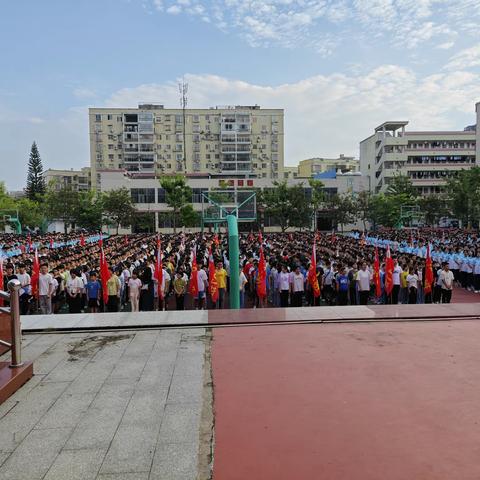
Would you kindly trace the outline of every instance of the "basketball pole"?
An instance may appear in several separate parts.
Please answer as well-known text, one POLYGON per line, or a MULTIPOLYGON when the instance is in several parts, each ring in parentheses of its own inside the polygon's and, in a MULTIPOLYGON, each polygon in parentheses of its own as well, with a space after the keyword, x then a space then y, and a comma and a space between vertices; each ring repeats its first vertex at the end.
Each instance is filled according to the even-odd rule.
POLYGON ((230 277, 230 292, 229 296, 230 300, 230 309, 240 309, 239 273, 240 275, 239 266, 239 246, 238 223, 236 215, 227 215, 229 247, 230 277))

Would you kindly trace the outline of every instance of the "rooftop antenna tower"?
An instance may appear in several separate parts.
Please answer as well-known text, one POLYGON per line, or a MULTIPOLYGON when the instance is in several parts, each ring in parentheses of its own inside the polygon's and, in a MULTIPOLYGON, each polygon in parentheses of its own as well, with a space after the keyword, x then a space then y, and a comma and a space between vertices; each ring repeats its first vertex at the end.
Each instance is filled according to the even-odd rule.
POLYGON ((184 174, 186 175, 187 171, 186 150, 186 108, 188 103, 188 99, 187 95, 188 91, 188 83, 186 83, 183 76, 181 83, 180 81, 178 85, 179 86, 180 100, 180 105, 182 109, 183 131, 183 164, 184 174))

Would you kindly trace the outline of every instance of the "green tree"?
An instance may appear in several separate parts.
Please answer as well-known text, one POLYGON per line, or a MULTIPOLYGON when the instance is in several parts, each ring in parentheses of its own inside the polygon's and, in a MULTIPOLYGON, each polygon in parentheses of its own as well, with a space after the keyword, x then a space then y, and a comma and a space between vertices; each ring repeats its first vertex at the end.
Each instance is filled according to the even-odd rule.
MULTIPOLYGON (((356 205, 355 206, 358 218, 362 221, 364 230, 366 230, 366 222, 371 220, 372 208, 371 204, 373 196, 370 191, 362 191, 357 194, 355 201, 356 205)), ((373 225, 375 229, 375 221, 372 221, 373 225)))
POLYGON ((350 194, 341 195, 335 194, 329 198, 326 206, 328 210, 330 210, 332 218, 334 225, 340 224, 342 233, 345 225, 351 223, 355 220, 356 216, 356 206, 354 200, 350 194))
POLYGON ((130 226, 135 215, 136 210, 132 201, 130 190, 125 187, 120 187, 122 188, 113 189, 103 193, 103 212, 106 219, 116 227, 116 231, 117 235, 120 225, 125 227, 130 226))
POLYGON ((161 186, 165 191, 166 204, 173 210, 172 214, 173 228, 175 234, 176 232, 177 224, 179 220, 181 209, 192 203, 192 190, 186 183, 185 177, 180 175, 174 175, 176 176, 163 177, 160 181, 161 186))
POLYGON ((434 226, 438 224, 439 220, 443 217, 450 215, 450 210, 448 204, 448 198, 444 195, 440 196, 432 195, 427 196, 419 198, 417 203, 420 207, 421 211, 425 216, 425 223, 430 226, 434 226))
POLYGON ((312 193, 311 198, 311 205, 313 210, 314 220, 314 230, 317 231, 317 213, 321 206, 325 202, 326 198, 324 187, 325 188, 324 183, 318 180, 311 178, 308 181, 311 188, 312 193))
POLYGON ((16 206, 18 210, 20 223, 25 227, 26 226, 32 229, 40 228, 44 225, 45 219, 44 206, 38 202, 25 197, 26 198, 21 198, 16 201, 16 206))
POLYGON ((44 200, 45 213, 48 220, 59 220, 63 222, 64 226, 64 232, 68 233, 68 227, 75 225, 77 211, 79 199, 79 194, 70 187, 65 185, 59 185, 54 182, 52 182, 48 187, 44 200))
POLYGON ((36 142, 33 142, 29 158, 28 167, 27 182, 25 192, 27 196, 30 200, 40 200, 46 191, 46 187, 45 180, 43 176, 43 168, 41 159, 36 142))
POLYGON ((302 228, 309 225, 312 211, 309 203, 305 196, 305 192, 302 184, 295 185, 290 188, 285 181, 281 182, 274 182, 273 188, 264 189, 261 196, 256 200, 261 203, 261 207, 268 216, 278 224, 284 233, 290 227, 298 227, 302 228))
POLYGON ((477 220, 480 216, 480 167, 476 166, 468 170, 462 170, 458 172, 456 176, 450 179, 447 184, 447 193, 450 199, 452 212, 457 218, 461 220, 464 226, 470 227, 473 220, 477 220))
POLYGON ((182 226, 190 228, 199 226, 200 220, 200 214, 196 211, 194 209, 192 204, 188 204, 180 209, 180 218, 182 226))
POLYGON ((399 174, 399 175, 394 176, 392 181, 388 185, 386 192, 387 195, 404 195, 410 199, 416 198, 417 194, 416 190, 411 181, 407 176, 399 174))
POLYGON ((75 217, 75 222, 78 227, 93 230, 100 230, 102 225, 103 203, 103 197, 101 194, 91 190, 92 191, 83 191, 78 193, 78 202, 74 213, 75 217))

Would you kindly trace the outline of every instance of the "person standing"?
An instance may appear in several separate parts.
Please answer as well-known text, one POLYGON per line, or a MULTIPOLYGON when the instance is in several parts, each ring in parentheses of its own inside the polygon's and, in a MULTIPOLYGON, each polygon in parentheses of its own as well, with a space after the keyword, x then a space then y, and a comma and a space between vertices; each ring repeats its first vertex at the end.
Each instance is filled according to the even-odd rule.
POLYGON ((454 276, 453 272, 449 269, 449 265, 450 264, 446 263, 443 270, 440 274, 440 278, 442 293, 442 303, 447 303, 447 304, 451 302, 452 292, 453 288, 454 276))
POLYGON ((392 304, 398 304, 400 288, 401 288, 401 282, 400 277, 403 271, 399 264, 398 265, 398 261, 395 257, 394 261, 394 265, 392 277, 393 279, 393 287, 391 296, 392 304))
POLYGON ((287 269, 286 265, 282 265, 281 271, 278 276, 278 287, 280 294, 280 307, 284 308, 288 307, 288 303, 290 287, 290 275, 287 269))
POLYGON ((304 289, 305 285, 305 278, 300 270, 300 266, 296 266, 295 270, 291 276, 290 285, 291 283, 292 306, 297 307, 301 307, 303 302, 304 289))
POLYGON ((348 277, 346 273, 345 267, 341 266, 339 270, 336 280, 337 296, 337 305, 344 306, 348 304, 349 281, 348 277))
POLYGON ((187 287, 187 283, 183 276, 182 272, 177 271, 173 283, 173 287, 175 295, 176 305, 176 310, 184 310, 184 301, 187 287))
POLYGON ((418 276, 412 267, 410 268, 407 275, 406 280, 408 291, 408 304, 417 304, 417 292, 419 280, 418 276))
POLYGON ((107 308, 108 312, 118 312, 119 303, 121 292, 121 282, 119 276, 115 273, 110 276, 107 282, 107 287, 108 297, 107 308))
POLYGON ((248 282, 243 270, 240 270, 239 280, 240 298, 240 308, 244 308, 245 304, 245 286, 246 286, 248 282))
POLYGON ((369 271, 367 270, 367 266, 365 262, 363 262, 360 269, 357 273, 357 279, 360 302, 360 305, 367 305, 370 293, 371 275, 369 271))
POLYGON ((91 272, 89 279, 85 287, 87 300, 87 304, 90 310, 90 313, 98 313, 98 308, 100 304, 100 293, 101 287, 100 283, 97 279, 97 275, 96 272, 91 272))
POLYGON ((138 312, 139 310, 140 291, 142 286, 142 282, 138 277, 136 270, 133 270, 128 280, 128 291, 131 308, 131 312, 138 312))
POLYGON ((17 277, 21 285, 19 301, 20 305, 20 312, 22 316, 28 314, 29 308, 29 303, 31 295, 31 279, 30 275, 26 271, 26 267, 24 263, 20 263, 18 267, 19 270, 17 274, 17 277))
POLYGON ((48 265, 44 263, 40 266, 39 285, 38 289, 39 293, 39 304, 41 313, 49 315, 52 314, 52 297, 54 290, 54 283, 52 275, 48 271, 48 265))
POLYGON ((218 299, 218 308, 222 309, 223 307, 225 295, 227 284, 227 273, 223 266, 223 262, 218 262, 215 272, 215 277, 217 282, 218 294, 219 292, 218 299))
POLYGON ((78 271, 73 268, 70 272, 69 279, 67 282, 67 295, 69 307, 69 313, 81 313, 84 285, 78 271))
POLYGON ((334 290, 334 272, 333 267, 330 262, 326 262, 326 266, 322 281, 324 298, 326 302, 330 306, 334 304, 335 297, 334 290))

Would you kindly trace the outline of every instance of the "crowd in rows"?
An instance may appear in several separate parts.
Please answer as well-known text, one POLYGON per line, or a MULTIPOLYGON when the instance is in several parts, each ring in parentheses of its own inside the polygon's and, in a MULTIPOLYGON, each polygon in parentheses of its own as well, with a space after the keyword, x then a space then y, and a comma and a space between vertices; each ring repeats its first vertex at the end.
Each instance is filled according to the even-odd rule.
MULTIPOLYGON (((476 233, 463 230, 444 231, 426 229, 417 231, 405 230, 384 230, 371 234, 358 232, 350 235, 324 234, 308 232, 255 234, 247 233, 240 236, 239 296, 241 308, 283 307, 311 305, 352 305, 374 303, 450 303, 455 282, 464 288, 478 293, 480 289, 480 247, 476 233)), ((20 306, 22 314, 68 312, 72 313, 128 310, 137 311, 225 308, 229 307, 230 269, 227 235, 201 234, 154 235, 140 234, 104 237, 71 233, 67 239, 56 233, 54 242, 49 234, 28 238, 16 235, 0 235, 4 290, 9 280, 16 278, 21 282, 20 306)))

